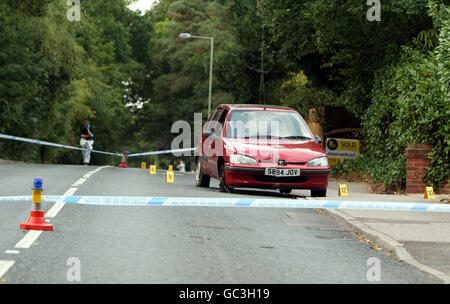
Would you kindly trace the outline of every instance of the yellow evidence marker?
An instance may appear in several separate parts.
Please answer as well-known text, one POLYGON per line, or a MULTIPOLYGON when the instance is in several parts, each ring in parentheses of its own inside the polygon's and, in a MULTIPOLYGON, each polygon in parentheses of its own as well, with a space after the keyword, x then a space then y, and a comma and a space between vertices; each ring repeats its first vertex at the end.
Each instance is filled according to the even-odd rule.
POLYGON ((151 165, 150 168, 149 172, 151 175, 155 175, 156 173, 156 165, 151 165))
POLYGON ((173 165, 169 165, 169 166, 168 170, 171 171, 173 171, 173 165))
POLYGON ((347 185, 345 184, 340 184, 339 187, 339 196, 348 196, 348 192, 347 185))
POLYGON ((143 162, 141 164, 141 169, 144 170, 146 169, 146 164, 147 163, 143 162))
POLYGON ((426 187, 424 198, 427 199, 434 199, 435 197, 435 196, 434 192, 433 187, 426 187))
POLYGON ((169 183, 174 183, 174 172, 172 171, 167 171, 166 174, 166 182, 169 183))

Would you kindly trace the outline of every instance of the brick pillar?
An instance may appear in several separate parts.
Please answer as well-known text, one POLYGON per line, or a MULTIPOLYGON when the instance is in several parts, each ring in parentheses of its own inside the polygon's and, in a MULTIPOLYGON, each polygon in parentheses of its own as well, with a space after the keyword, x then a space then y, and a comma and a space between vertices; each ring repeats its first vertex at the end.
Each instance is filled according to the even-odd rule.
MULTIPOLYGON (((423 181, 423 177, 426 172, 426 168, 431 167, 431 161, 428 157, 428 154, 433 150, 433 146, 424 144, 420 144, 410 143, 407 147, 406 155, 407 161, 406 184, 406 193, 419 193, 421 194, 425 192, 425 188, 429 186, 426 182, 423 181)), ((434 189, 437 194, 450 194, 450 187, 448 179, 446 182, 437 189, 434 189)))
POLYGON ((318 109, 313 108, 309 110, 308 118, 307 119, 307 123, 313 134, 313 135, 317 135, 321 137, 322 141, 322 146, 324 146, 324 142, 323 129, 321 122, 322 122, 321 115, 321 113, 323 118, 323 114, 324 108, 318 109))
POLYGON ((427 186, 427 183, 423 181, 423 177, 425 174, 425 169, 431 165, 431 161, 428 157, 428 154, 433 150, 433 146, 429 145, 421 144, 410 143, 407 147, 406 155, 407 161, 406 184, 406 193, 424 193, 427 186))

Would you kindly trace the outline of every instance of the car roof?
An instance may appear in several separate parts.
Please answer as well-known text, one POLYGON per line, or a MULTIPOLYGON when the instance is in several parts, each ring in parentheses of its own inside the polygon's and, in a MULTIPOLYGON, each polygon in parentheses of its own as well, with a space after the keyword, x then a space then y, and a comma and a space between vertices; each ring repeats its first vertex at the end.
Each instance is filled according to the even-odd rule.
POLYGON ((264 110, 262 109, 271 110, 281 110, 279 109, 286 110, 294 110, 294 109, 284 106, 272 105, 252 104, 223 104, 217 107, 227 107, 231 109, 231 110, 236 109, 257 109, 264 110))

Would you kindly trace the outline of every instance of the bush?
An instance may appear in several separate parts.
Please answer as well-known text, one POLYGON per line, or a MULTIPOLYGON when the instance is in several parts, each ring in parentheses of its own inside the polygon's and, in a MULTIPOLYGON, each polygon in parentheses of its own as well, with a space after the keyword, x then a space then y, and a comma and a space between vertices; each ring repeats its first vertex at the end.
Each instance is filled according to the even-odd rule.
POLYGON ((363 154, 358 157, 353 159, 348 159, 332 168, 332 175, 335 177, 340 177, 361 180, 369 179, 376 183, 381 183, 385 191, 390 190, 395 190, 404 189, 406 182, 406 157, 399 157, 395 159, 380 159, 368 154, 363 154))
POLYGON ((367 174, 376 181, 382 181, 386 188, 398 188, 404 186, 406 178, 406 159, 405 154, 408 143, 421 143, 433 145, 434 149, 430 156, 432 164, 423 180, 436 187, 448 180, 450 173, 450 160, 449 156, 450 132, 450 20, 450 10, 445 9, 447 18, 440 22, 441 26, 437 48, 432 52, 425 51, 418 45, 404 46, 401 57, 389 66, 377 72, 372 93, 372 102, 363 116, 363 123, 367 144, 367 151, 359 158, 345 162, 334 169, 336 176, 351 172, 360 171, 367 174))
MULTIPOLYGON (((371 155, 375 163, 382 159, 384 163, 394 164, 395 170, 402 168, 397 165, 403 160, 408 142, 430 144, 434 146, 434 151, 430 155, 432 162, 432 167, 428 170, 425 180, 432 185, 436 187, 449 177, 450 167, 449 155, 450 129, 449 125, 450 115, 449 81, 450 77, 449 58, 448 50, 450 46, 449 32, 450 22, 447 21, 441 31, 439 45, 434 52, 426 52, 410 46, 403 48, 403 53, 399 61, 385 69, 377 73, 374 88, 372 94, 372 103, 363 117, 363 123, 371 155)), ((387 180, 387 184, 402 184, 403 174, 398 173, 392 174, 381 169, 377 172, 371 172, 387 180)))

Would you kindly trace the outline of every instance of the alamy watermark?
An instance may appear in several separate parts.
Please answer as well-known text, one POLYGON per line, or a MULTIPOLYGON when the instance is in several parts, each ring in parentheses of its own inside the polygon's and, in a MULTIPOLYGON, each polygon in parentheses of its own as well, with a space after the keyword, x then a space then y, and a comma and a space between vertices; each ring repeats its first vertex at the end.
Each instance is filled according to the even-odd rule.
POLYGON ((375 257, 372 257, 367 260, 366 265, 369 268, 366 274, 366 277, 369 282, 380 282, 381 280, 381 263, 380 259, 375 257))
POLYGON ((81 280, 81 262, 79 258, 75 257, 71 257, 67 259, 66 264, 69 268, 66 273, 66 277, 67 281, 72 282, 80 282, 81 280))
POLYGON ((373 22, 375 21, 380 22, 381 20, 381 1, 379 0, 367 0, 367 6, 371 6, 367 12, 367 16, 366 14, 367 19, 369 22, 373 22))
MULTIPOLYGON (((238 152, 251 155, 257 153, 263 158, 278 159, 278 153, 279 141, 282 137, 280 135, 280 122, 275 120, 273 121, 228 121, 225 126, 221 121, 210 120, 202 127, 202 113, 194 113, 194 143, 201 148, 201 154, 208 157, 217 156, 215 157, 223 156, 226 146, 226 142, 231 140, 236 144, 242 144, 242 150, 238 152), (260 143, 266 143, 270 140, 271 149, 260 149, 260 143), (223 134, 225 138, 225 142, 221 140, 223 134)), ((174 138, 171 144, 171 150, 176 150, 192 147, 192 128, 188 121, 177 121, 172 125, 171 134, 180 134, 174 138)), ((184 152, 173 152, 174 157, 189 156, 193 154, 189 150, 184 152)), ((198 150, 195 150, 194 156, 200 156, 198 150)))
POLYGON ((66 4, 71 7, 67 10, 67 12, 66 17, 67 15, 67 20, 71 22, 77 22, 81 21, 81 4, 80 0, 67 0, 66 4))

